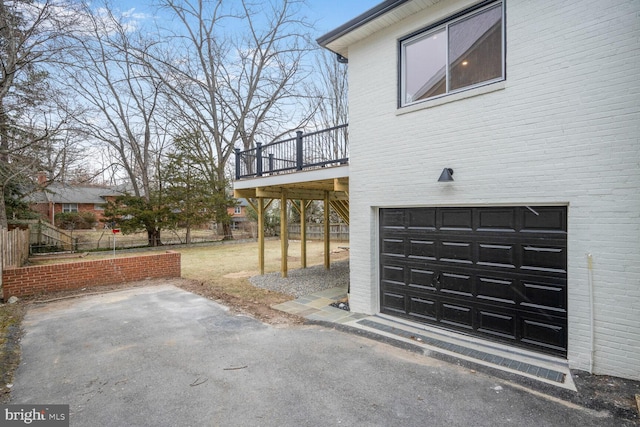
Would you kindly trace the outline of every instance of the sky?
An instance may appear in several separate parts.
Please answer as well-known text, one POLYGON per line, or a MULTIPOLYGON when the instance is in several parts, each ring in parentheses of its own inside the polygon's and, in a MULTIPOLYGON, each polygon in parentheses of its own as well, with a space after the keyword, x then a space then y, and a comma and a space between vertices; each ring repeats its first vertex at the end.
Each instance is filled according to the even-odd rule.
POLYGON ((309 10, 313 15, 309 17, 317 20, 317 31, 316 38, 334 29, 373 7, 382 2, 382 0, 308 0, 309 10))
MULTIPOLYGON (((307 0, 307 16, 309 20, 316 23, 316 29, 312 35, 315 39, 338 27, 382 2, 384 0, 307 0)), ((133 13, 144 13, 148 11, 145 5, 151 3, 151 0, 116 0, 111 2, 123 11, 133 9, 133 13)))

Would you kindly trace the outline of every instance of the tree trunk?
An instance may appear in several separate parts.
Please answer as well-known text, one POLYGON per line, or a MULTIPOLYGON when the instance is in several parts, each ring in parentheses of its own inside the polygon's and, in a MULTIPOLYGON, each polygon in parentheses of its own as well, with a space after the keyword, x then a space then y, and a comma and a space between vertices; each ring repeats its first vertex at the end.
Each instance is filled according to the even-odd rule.
POLYGON ((227 221, 222 223, 223 233, 223 240, 233 240, 233 237, 231 228, 231 224, 227 221))
POLYGON ((188 224, 187 223, 186 230, 186 244, 189 245, 191 244, 191 226, 188 224))
POLYGON ((8 223, 7 218, 5 201, 4 194, 4 186, 0 186, 0 228, 5 230, 8 229, 8 223))
POLYGON ((148 239, 148 246, 153 247, 161 246, 162 244, 160 236, 160 230, 158 229, 147 229, 148 239))

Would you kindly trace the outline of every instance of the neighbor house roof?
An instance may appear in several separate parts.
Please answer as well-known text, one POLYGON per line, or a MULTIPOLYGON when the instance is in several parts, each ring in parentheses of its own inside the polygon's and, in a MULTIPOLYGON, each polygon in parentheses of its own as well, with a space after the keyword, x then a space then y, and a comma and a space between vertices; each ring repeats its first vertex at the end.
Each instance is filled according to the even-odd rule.
POLYGON ((110 196, 114 197, 124 194, 116 189, 108 187, 102 187, 82 185, 75 185, 59 183, 52 183, 44 190, 35 192, 26 197, 27 201, 33 203, 72 203, 103 204, 107 201, 105 198, 110 196))
POLYGON ((322 46, 348 59, 348 46, 409 16, 429 6, 436 4, 442 0, 386 0, 344 24, 317 39, 317 42, 322 46))

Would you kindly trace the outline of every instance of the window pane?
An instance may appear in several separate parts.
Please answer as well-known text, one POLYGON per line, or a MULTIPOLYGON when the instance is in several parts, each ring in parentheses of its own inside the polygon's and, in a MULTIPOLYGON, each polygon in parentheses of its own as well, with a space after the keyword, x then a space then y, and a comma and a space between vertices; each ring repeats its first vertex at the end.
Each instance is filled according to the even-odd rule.
POLYGON ((446 93, 446 81, 445 77, 446 67, 446 41, 445 28, 436 32, 431 33, 427 36, 405 44, 404 49, 404 68, 405 72, 404 81, 404 103, 409 103, 446 93))
POLYGON ((468 86, 502 77, 502 9, 500 4, 449 26, 449 32, 450 91, 468 86))

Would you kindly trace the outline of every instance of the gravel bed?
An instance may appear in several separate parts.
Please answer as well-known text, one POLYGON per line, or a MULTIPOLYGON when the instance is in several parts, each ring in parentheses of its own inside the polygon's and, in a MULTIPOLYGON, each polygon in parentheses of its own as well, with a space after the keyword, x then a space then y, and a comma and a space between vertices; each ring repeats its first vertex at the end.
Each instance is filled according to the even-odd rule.
POLYGON ((349 260, 333 262, 329 271, 325 270, 323 265, 314 266, 304 269, 288 270, 288 278, 282 278, 280 272, 266 274, 262 276, 254 276, 249 279, 254 286, 298 297, 315 293, 327 289, 338 287, 347 287, 349 283, 349 260))

